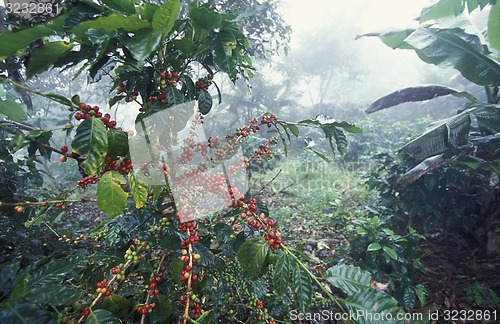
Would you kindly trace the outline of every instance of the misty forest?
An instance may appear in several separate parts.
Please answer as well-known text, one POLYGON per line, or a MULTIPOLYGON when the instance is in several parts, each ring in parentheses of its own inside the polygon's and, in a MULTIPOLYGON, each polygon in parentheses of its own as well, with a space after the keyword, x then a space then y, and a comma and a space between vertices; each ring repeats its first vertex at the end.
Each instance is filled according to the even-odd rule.
POLYGON ((0 11, 0 323, 270 323, 498 323, 500 319, 500 6, 496 0, 341 1, 249 0, 3 0, 0 11))

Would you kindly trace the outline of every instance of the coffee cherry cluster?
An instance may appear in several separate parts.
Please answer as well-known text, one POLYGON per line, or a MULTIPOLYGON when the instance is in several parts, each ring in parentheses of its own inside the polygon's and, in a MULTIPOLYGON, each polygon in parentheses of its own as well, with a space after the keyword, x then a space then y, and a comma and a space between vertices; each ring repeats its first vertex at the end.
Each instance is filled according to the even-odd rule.
POLYGON ((91 175, 86 177, 85 177, 81 179, 77 182, 77 186, 81 187, 85 187, 88 185, 92 184, 96 184, 99 179, 97 176, 98 175, 91 175))
POLYGON ((251 294, 250 299, 250 306, 252 307, 251 311, 252 315, 256 317, 259 322, 264 322, 268 324, 276 324, 276 323, 273 318, 269 315, 268 311, 264 306, 264 305, 263 301, 259 300, 257 295, 255 294, 251 294))
MULTIPOLYGON (((181 233, 186 233, 188 234, 187 238, 182 241, 181 244, 181 248, 184 249, 188 249, 190 244, 194 244, 200 240, 200 239, 196 232, 196 222, 192 220, 189 221, 184 223, 179 223, 178 227, 181 233)), ((178 213, 175 218, 179 217, 178 213)))
POLYGON ((116 127, 117 123, 115 120, 111 120, 111 115, 107 113, 103 115, 98 106, 93 106, 93 107, 82 102, 80 102, 79 107, 79 111, 75 113, 75 119, 78 120, 84 120, 90 118, 94 116, 101 119, 105 126, 109 128, 113 128, 116 127))
POLYGON ((112 170, 117 171, 124 175, 126 175, 134 168, 130 159, 126 159, 122 161, 118 164, 116 160, 112 160, 114 159, 109 156, 106 156, 106 162, 103 166, 100 174, 101 176, 105 173, 112 170))
POLYGON ((14 212, 18 214, 24 214, 25 210, 25 207, 23 206, 15 206, 14 208, 14 212))
POLYGON ((110 296, 112 292, 111 291, 111 290, 107 288, 107 286, 109 282, 107 278, 102 279, 104 280, 98 282, 96 285, 96 292, 97 294, 101 294, 105 296, 110 296))
POLYGON ((150 277, 149 281, 150 283, 148 293, 149 296, 152 297, 159 295, 160 293, 159 289, 157 289, 157 284, 161 282, 162 280, 163 274, 164 273, 160 271, 156 276, 150 277))
POLYGON ((154 302, 153 303, 143 304, 139 305, 137 308, 137 312, 143 315, 145 315, 152 312, 156 305, 154 302))
POLYGON ((278 117, 273 114, 268 115, 264 116, 261 119, 261 124, 265 124, 269 127, 271 127, 272 123, 274 123, 278 121, 278 117))
POLYGON ((205 89, 209 87, 211 83, 211 82, 206 76, 205 78, 201 78, 195 82, 195 84, 196 90, 205 89))
POLYGON ((176 86, 179 77, 179 73, 178 72, 174 71, 170 73, 167 71, 161 71, 159 75, 160 75, 160 85, 161 89, 165 89, 167 85, 169 85, 176 86))
POLYGON ((112 274, 116 277, 117 281, 118 280, 124 281, 125 280, 125 276, 123 268, 124 268, 124 264, 121 264, 117 267, 115 267, 111 269, 112 274))
POLYGON ((127 92, 126 89, 126 85, 123 81, 117 88, 117 94, 126 93, 125 100, 127 103, 136 100, 139 94, 137 91, 133 91, 127 92))
POLYGON ((135 264, 138 264, 141 256, 139 255, 138 254, 136 250, 134 245, 130 245, 132 246, 128 249, 127 250, 124 256, 124 259, 130 261, 131 261, 135 264))
POLYGON ((155 238, 159 239, 161 236, 162 230, 171 225, 171 223, 168 219, 167 217, 163 217, 159 220, 158 225, 152 225, 149 227, 149 231, 155 238))
POLYGON ((249 218, 247 224, 251 227, 257 229, 261 228, 265 230, 266 234, 265 238, 271 248, 276 250, 282 248, 282 237, 281 233, 277 230, 272 229, 277 225, 273 219, 266 219, 266 215, 264 213, 256 214, 257 210, 257 200, 253 197, 248 204, 244 203, 244 199, 240 198, 238 202, 242 210, 240 215, 241 219, 245 219, 249 218))
POLYGON ((271 248, 276 250, 281 248, 282 241, 282 237, 280 232, 277 230, 273 231, 270 231, 267 233, 265 238, 271 248))

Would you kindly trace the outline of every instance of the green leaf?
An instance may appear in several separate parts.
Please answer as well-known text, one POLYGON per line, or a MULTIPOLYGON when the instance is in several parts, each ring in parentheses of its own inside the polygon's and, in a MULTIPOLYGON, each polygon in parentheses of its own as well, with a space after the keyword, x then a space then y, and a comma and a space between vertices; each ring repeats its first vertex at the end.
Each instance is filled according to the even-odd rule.
POLYGON ((109 217, 113 218, 121 214, 127 205, 127 193, 122 189, 121 185, 126 183, 122 175, 116 171, 108 171, 103 175, 98 183, 96 195, 97 197, 97 204, 102 211, 109 217))
POLYGON ((172 85, 168 85, 166 88, 167 100, 169 105, 172 106, 179 105, 183 103, 184 103, 184 97, 182 93, 182 92, 172 85))
POLYGON ((237 73, 236 66, 237 61, 233 57, 233 50, 236 46, 236 38, 230 30, 224 29, 216 33, 215 33, 210 42, 211 47, 213 54, 213 60, 216 67, 229 75, 231 79, 235 78, 237 73))
POLYGON ((114 96, 114 97, 110 99, 108 103, 109 107, 111 107, 121 100, 127 96, 124 95, 117 95, 119 96, 114 96))
POLYGON ((0 287, 4 288, 7 287, 8 283, 15 279, 14 278, 20 267, 20 261, 14 261, 6 263, 1 263, 0 266, 0 287))
MULTIPOLYGON (((348 144, 347 139, 343 131, 336 127, 335 127, 334 131, 334 135, 335 141, 337 145, 337 149, 341 155, 345 155, 347 152, 347 146, 348 144)), ((331 142, 331 137, 330 140, 331 142)))
POLYGON ((340 289, 345 293, 349 295, 354 293, 364 287, 369 287, 371 279, 371 276, 369 272, 359 269, 361 268, 350 265, 337 265, 330 268, 326 271, 324 279, 331 283, 334 286, 340 289))
POLYGON ((397 260, 398 258, 398 256, 394 249, 391 249, 393 248, 387 246, 383 246, 382 248, 385 253, 390 256, 393 260, 397 260))
POLYGON ((116 317, 121 318, 125 317, 128 313, 130 306, 131 306, 129 301, 125 298, 121 296, 115 294, 111 294, 111 295, 107 297, 102 301, 101 306, 104 309, 109 311, 115 315, 116 317))
POLYGON ((120 11, 120 12, 128 14, 134 14, 135 12, 134 2, 129 0, 101 0, 102 2, 110 8, 114 10, 120 11))
POLYGON ((281 252, 278 257, 276 263, 275 269, 273 275, 273 279, 274 290, 276 294, 280 297, 284 294, 288 286, 290 279, 290 261, 288 255, 285 253, 281 252))
POLYGON ((42 267, 32 273, 29 283, 29 289, 42 288, 48 285, 61 282, 64 277, 76 267, 80 264, 81 260, 78 256, 69 256, 63 258, 52 261, 46 264, 42 267))
POLYGON ((126 133, 117 129, 110 129, 107 131, 108 145, 108 150, 107 155, 114 159, 115 159, 119 156, 124 157, 129 154, 128 137, 126 133))
POLYGON ((415 305, 416 297, 412 287, 405 287, 403 294, 403 300, 404 306, 406 309, 411 311, 414 307, 415 305))
POLYGON ((73 45, 71 43, 67 43, 63 41, 53 41, 55 42, 46 43, 39 48, 35 50, 30 60, 26 71, 26 75, 28 79, 32 78, 35 75, 48 70, 57 60, 65 54, 72 49, 73 45))
POLYGON ((219 323, 217 319, 213 310, 209 310, 209 311, 203 313, 198 319, 194 320, 195 319, 190 319, 190 321, 194 324, 217 324, 219 323))
POLYGON ((369 244, 369 246, 367 248, 368 253, 369 252, 373 251, 377 251, 381 249, 382 248, 380 244, 377 242, 376 242, 369 244))
POLYGON ((168 320, 172 312, 173 307, 172 306, 172 301, 170 300, 165 296, 161 294, 156 297, 158 301, 156 302, 156 306, 153 313, 151 314, 152 322, 164 322, 168 320))
POLYGON ((376 324, 381 323, 405 323, 401 320, 396 320, 398 317, 398 313, 402 313, 402 310, 399 308, 396 300, 387 294, 368 287, 363 287, 350 294, 349 296, 344 302, 350 314, 366 314, 366 316, 360 316, 356 317, 356 323, 372 323, 376 324), (380 314, 385 314, 384 318, 380 319, 380 314))
POLYGON ((158 49, 157 48, 160 43, 162 35, 161 31, 157 30, 147 29, 142 29, 135 32, 133 37, 127 38, 123 38, 121 41, 124 45, 130 51, 132 55, 137 61, 142 62, 158 49))
POLYGON ((200 90, 198 94, 198 107, 200 112, 204 115, 208 114, 210 111, 212 107, 213 102, 212 97, 208 91, 204 89, 200 89, 200 90))
POLYGON ((13 32, 8 30, 0 33, 0 56, 8 56, 15 55, 18 50, 24 49, 30 44, 39 39, 53 34, 54 31, 44 26, 39 25, 31 28, 16 32, 13 32))
POLYGON ((206 31, 210 31, 221 26, 222 19, 222 15, 204 6, 197 7, 192 5, 189 9, 189 15, 190 19, 194 25, 206 31))
POLYGON ((0 323, 9 323, 35 324, 39 324, 54 323, 56 319, 53 317, 53 313, 46 311, 42 308, 35 305, 31 303, 12 303, 4 302, 0 304, 0 323))
POLYGON ((500 85, 500 65, 495 61, 486 55, 480 40, 477 36, 468 34, 459 28, 449 29, 438 29, 421 27, 404 40, 405 42, 413 47, 417 52, 420 58, 426 62, 442 67, 447 68, 452 67, 458 70, 466 79, 479 85, 500 85))
POLYGON ((119 324, 120 322, 119 320, 114 314, 107 310, 103 309, 95 309, 97 310, 92 310, 90 314, 87 318, 85 322, 87 324, 119 324))
POLYGON ((90 21, 86 21, 81 23, 88 28, 93 29, 100 29, 106 32, 112 32, 118 30, 123 30, 129 32, 133 32, 145 28, 152 28, 151 23, 146 20, 142 20, 138 17, 134 15, 132 16, 125 16, 117 14, 111 14, 105 17, 100 17, 94 20, 90 21))
POLYGON ((52 305, 54 306, 69 305, 78 300, 82 298, 83 292, 76 288, 72 287, 68 287, 60 283, 54 283, 29 290, 25 297, 29 301, 33 303, 42 304, 52 305))
POLYGON ((468 140, 469 130, 470 132, 471 118, 470 113, 482 108, 478 107, 469 109, 457 115, 437 122, 428 130, 413 140, 403 146, 400 150, 404 152, 414 159, 423 159, 443 152, 450 148, 466 144, 468 140))
POLYGON ((312 299, 312 295, 313 291, 311 282, 311 278, 307 272, 298 264, 296 262, 292 262, 292 281, 293 285, 292 288, 296 295, 296 300, 298 304, 299 308, 299 312, 306 313, 311 303, 312 299))
POLYGON ((28 273, 25 277, 18 281, 16 285, 14 287, 11 293, 10 298, 13 300, 19 299, 24 297, 29 291, 28 285, 30 278, 30 274, 28 273))
POLYGON ((269 252, 269 247, 266 241, 264 243, 260 237, 254 237, 244 242, 240 247, 237 254, 237 259, 241 267, 246 271, 256 276, 259 276, 265 273, 266 269, 265 264, 266 259, 269 252))
POLYGON ((13 100, 11 99, 1 100, 0 98, 0 114, 6 115, 5 116, 9 119, 18 122, 26 121, 27 119, 27 115, 23 108, 17 103, 13 100))
POLYGON ((419 23, 422 23, 431 20, 439 20, 437 19, 453 16, 457 16, 461 14, 465 9, 465 4, 463 0, 440 0, 432 5, 423 9, 419 18, 418 17, 419 23))
POLYGON ((135 202, 138 209, 142 208, 147 200, 149 191, 147 182, 145 177, 142 173, 138 173, 130 172, 128 175, 128 179, 131 191, 135 202))
POLYGON ((72 142, 72 147, 73 151, 81 156, 86 156, 86 159, 80 166, 88 176, 99 172, 104 161, 108 150, 108 137, 104 123, 100 119, 93 117, 90 118, 85 120, 77 127, 75 136, 72 142))
POLYGON ((152 25, 153 28, 159 30, 165 36, 169 34, 172 29, 177 18, 179 13, 181 4, 179 0, 169 0, 161 5, 156 11, 153 18, 152 25))
POLYGON ((424 307, 426 303, 426 301, 428 294, 427 290, 423 284, 419 284, 414 287, 415 289, 415 293, 419 301, 421 307, 424 307))
POLYGON ((500 51, 500 2, 491 7, 489 15, 487 31, 488 40, 491 46, 496 49, 500 51))

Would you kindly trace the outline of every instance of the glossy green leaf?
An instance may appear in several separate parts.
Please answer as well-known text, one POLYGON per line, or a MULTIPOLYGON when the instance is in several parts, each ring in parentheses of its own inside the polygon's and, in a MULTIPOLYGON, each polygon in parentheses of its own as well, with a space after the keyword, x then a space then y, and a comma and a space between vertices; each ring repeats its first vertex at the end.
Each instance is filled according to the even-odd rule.
POLYGON ((44 26, 39 25, 31 28, 16 32, 8 31, 9 30, 0 33, 0 56, 6 56, 15 55, 18 50, 23 50, 30 44, 39 39, 53 34, 54 31, 44 26))
POLYGON ((254 275, 258 276, 262 275, 265 271, 265 263, 267 256, 269 252, 269 247, 267 242, 263 242, 261 238, 254 237, 244 242, 240 247, 237 254, 237 259, 241 267, 246 271, 254 275))
POLYGON ((177 18, 180 10, 180 0, 169 0, 161 5, 156 11, 153 18, 152 25, 153 28, 158 30, 165 36, 169 34, 172 29, 177 18))
POLYGON ((120 11, 120 12, 128 14, 134 14, 135 12, 134 2, 130 0, 101 0, 102 2, 110 8, 114 10, 120 11))
POLYGON ((142 173, 138 173, 130 172, 128 175, 128 179, 131 191, 137 208, 142 208, 147 200, 149 191, 147 182, 145 177, 142 173))
POLYGON ((159 44, 161 40, 162 34, 160 30, 146 29, 142 29, 136 32, 135 31, 134 36, 129 38, 125 38, 121 40, 125 47, 130 51, 132 55, 137 61, 142 62, 154 52, 156 51, 159 44))
POLYGON ((420 58, 426 62, 445 68, 455 68, 468 80, 480 85, 500 85, 500 65, 495 61, 484 53, 484 49, 478 37, 474 35, 467 34, 462 30, 458 28, 450 29, 438 29, 421 27, 405 39, 405 43, 411 45, 417 52, 420 58))
POLYGON ((13 100, 11 99, 1 100, 0 98, 0 114, 6 115, 5 116, 9 119, 18 122, 26 121, 27 119, 27 115, 23 108, 17 103, 13 100))
POLYGON ((33 303, 40 304, 46 304, 56 306, 69 305, 78 300, 82 298, 84 292, 74 287, 66 286, 61 283, 54 283, 29 290, 25 297, 29 301, 33 303))
POLYGON ((426 303, 426 301, 428 294, 427 290, 424 285, 420 284, 417 284, 415 287, 415 293, 419 301, 421 307, 424 307, 426 303))
MULTIPOLYGON (((337 149, 340 154, 344 156, 347 152, 347 144, 348 146, 347 138, 343 131, 340 129, 336 127, 335 127, 334 131, 334 135, 335 141, 337 145, 337 149)), ((331 144, 331 140, 330 138, 330 142, 331 144)))
POLYGON ((180 104, 184 103, 184 97, 181 91, 172 85, 168 85, 166 88, 167 100, 170 106, 180 105, 180 104))
POLYGON ((46 43, 39 48, 35 50, 29 62, 29 64, 26 70, 26 75, 28 79, 29 79, 35 75, 48 70, 57 60, 65 54, 72 49, 73 45, 71 43, 67 43, 63 41, 55 41, 53 42, 46 43))
POLYGON ((398 259, 398 256, 394 249, 391 249, 393 248, 387 246, 383 246, 382 248, 383 250, 391 259, 396 260, 398 259))
POLYGON ((497 50, 500 50, 500 2, 491 7, 489 15, 487 31, 488 40, 491 46, 497 50))
POLYGON ((107 310, 103 309, 95 309, 97 310, 92 310, 90 314, 87 318, 85 322, 87 324, 119 324, 121 323, 119 319, 111 312, 107 310))
POLYGON ((81 156, 86 156, 85 161, 80 166, 88 176, 99 172, 104 161, 108 150, 108 137, 104 123, 100 119, 93 117, 90 118, 85 120, 77 127, 75 136, 71 144, 73 151, 81 156))
POLYGON ((376 242, 369 244, 369 246, 367 248, 368 253, 369 252, 373 251, 377 251, 381 249, 382 248, 380 244, 377 242, 376 242))
POLYGON ((275 269, 273 275, 273 279, 274 290, 278 297, 282 296, 285 292, 288 286, 290 279, 290 261, 288 255, 285 253, 281 252, 278 257, 276 263, 275 269))
MULTIPOLYGON (((403 313, 402 309, 398 305, 397 301, 389 295, 380 291, 367 287, 363 287, 350 294, 348 298, 344 300, 344 303, 351 314, 368 314, 365 316, 360 316, 356 318, 356 323, 371 323, 375 324, 388 323, 404 323, 403 320, 397 320, 399 313, 403 313), (384 318, 380 319, 380 314, 385 314, 384 318)), ((398 318, 402 318, 400 314, 398 318)))
POLYGON ((151 28, 151 23, 145 20, 142 20, 138 17, 134 15, 132 16, 125 16, 117 14, 111 14, 105 17, 100 17, 94 20, 90 21, 86 21, 82 23, 87 27, 91 29, 100 29, 106 32, 110 32, 118 30, 124 30, 122 31, 133 32, 145 28, 151 28))
POLYGON ((216 67, 229 75, 231 79, 235 78, 237 73, 236 66, 237 66, 237 62, 233 55, 233 51, 236 46, 236 39, 230 30, 224 29, 214 35, 210 43, 212 49, 213 55, 213 60, 216 67))
POLYGON ((208 91, 204 89, 200 89, 198 95, 198 108, 200 112, 204 115, 208 114, 210 111, 212 107, 213 103, 212 97, 208 91))
POLYGON ((311 282, 311 278, 307 272, 298 264, 296 262, 292 262, 292 288, 296 295, 296 300, 298 304, 298 310, 302 313, 306 313, 311 303, 313 290, 311 282))
POLYGON ((369 287, 371 279, 370 273, 359 268, 351 265, 337 265, 330 268, 326 272, 324 278, 334 286, 340 289, 349 295, 354 293, 364 287, 369 287))
POLYGON ((80 257, 76 256, 70 256, 55 260, 54 260, 46 264, 32 273, 29 283, 29 289, 42 288, 47 285, 61 282, 64 277, 76 267, 81 263, 80 257))
POLYGON ((4 302, 0 304, 0 323, 9 323, 34 324, 39 324, 54 323, 56 320, 53 313, 45 310, 40 306, 35 305, 31 303, 14 303, 4 302))
POLYGON ((481 132, 486 135, 493 135, 500 132, 500 108, 496 105, 486 105, 481 109, 479 109, 472 114, 476 117, 478 126, 481 132))
POLYGON ((97 204, 102 211, 109 217, 113 218, 121 214, 127 205, 127 193, 122 189, 121 185, 125 184, 125 181, 122 175, 116 171, 108 171, 103 175, 98 183, 96 195, 97 200, 97 204))
POLYGON ((403 302, 404 306, 407 310, 411 310, 414 308, 416 300, 416 297, 412 287, 405 287, 403 294, 403 302))
POLYGON ((124 157, 129 154, 128 137, 126 133, 117 129, 110 129, 107 131, 108 145, 108 150, 107 155, 114 159, 115 159, 119 156, 124 157))
POLYGON ((115 315, 116 317, 121 318, 125 317, 128 313, 130 306, 131 306, 129 301, 125 298, 119 295, 113 294, 111 294, 111 295, 107 297, 102 301, 101 306, 104 309, 109 311, 115 315))

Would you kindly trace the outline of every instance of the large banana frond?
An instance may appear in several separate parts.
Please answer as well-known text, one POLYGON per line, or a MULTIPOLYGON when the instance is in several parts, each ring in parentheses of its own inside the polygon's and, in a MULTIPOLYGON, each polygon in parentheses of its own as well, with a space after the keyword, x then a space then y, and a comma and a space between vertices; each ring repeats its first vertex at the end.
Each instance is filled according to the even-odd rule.
POLYGON ((369 114, 380 110, 398 105, 402 103, 411 102, 415 102, 427 100, 435 98, 441 96, 452 94, 456 94, 461 93, 454 89, 438 85, 431 85, 427 86, 422 86, 412 87, 401 89, 382 97, 371 104, 369 108, 365 112, 369 114))
POLYGON ((439 121, 427 131, 402 147, 399 151, 405 153, 415 159, 423 159, 443 152, 450 148, 456 147, 467 143, 471 120, 470 111, 468 110, 458 115, 439 121))

